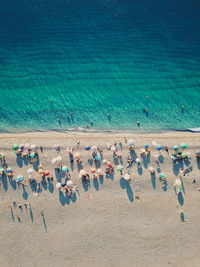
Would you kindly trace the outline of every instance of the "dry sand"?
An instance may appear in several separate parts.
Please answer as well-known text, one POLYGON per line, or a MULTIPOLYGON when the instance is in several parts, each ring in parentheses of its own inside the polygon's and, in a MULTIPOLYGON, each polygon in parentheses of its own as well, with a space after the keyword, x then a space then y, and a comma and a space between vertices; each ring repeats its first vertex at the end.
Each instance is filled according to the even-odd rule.
MULTIPOLYGON (((193 172, 183 179, 185 194, 183 193, 183 203, 181 207, 173 187, 176 177, 170 157, 166 153, 162 152, 164 159, 159 169, 166 174, 168 182, 167 190, 164 190, 157 173, 155 184, 152 183, 148 169, 144 165, 140 176, 135 165, 132 169, 132 180, 129 186, 124 187, 119 173, 115 173, 114 179, 104 178, 103 184, 91 182, 91 187, 85 192, 79 177, 76 164, 71 172, 71 179, 79 186, 80 194, 75 201, 61 198, 58 191, 55 187, 56 177, 52 185, 47 184, 47 189, 43 188, 42 192, 38 197, 32 192, 28 183, 24 193, 21 186, 14 189, 8 180, 7 187, 1 183, 0 192, 0 266, 50 266, 181 266, 200 266, 200 257, 199 253, 200 241, 199 227, 200 223, 199 207, 200 195, 198 188, 200 181, 198 164, 193 153, 191 164, 193 172), (9 206, 14 200, 18 204, 27 202, 31 204, 32 216, 29 208, 13 208, 13 217, 9 206), (180 220, 180 210, 184 211, 185 221, 180 220), (193 175, 195 176, 197 183, 192 185, 193 175), (135 199, 136 194, 141 198, 140 202, 135 199), (21 222, 18 222, 17 216, 21 217, 21 222), (39 214, 44 211, 44 218, 39 214), (87 199, 90 194, 93 199, 87 199)), ((52 132, 48 133, 0 134, 0 151, 5 152, 8 165, 14 168, 16 175, 21 174, 25 176, 30 165, 23 164, 22 169, 17 165, 15 153, 11 150, 12 143, 33 143, 44 146, 44 153, 39 155, 45 169, 49 169, 54 175, 54 171, 51 160, 56 154, 52 144, 59 144, 64 148, 61 152, 64 164, 70 165, 69 158, 66 147, 74 144, 80 139, 80 150, 85 170, 89 170, 88 157, 91 153, 84 150, 85 145, 102 144, 104 148, 107 141, 111 143, 122 141, 123 145, 123 158, 125 162, 129 153, 128 146, 124 144, 123 136, 118 135, 94 134, 69 134, 52 132)), ((188 152, 200 147, 200 135, 193 133, 177 133, 130 135, 135 141, 137 155, 145 143, 152 144, 153 140, 164 145, 172 146, 184 142, 188 143, 188 152)), ((112 152, 104 149, 104 158, 113 160, 112 152)), ((153 155, 157 154, 156 149, 152 148, 150 165, 156 166, 153 160, 153 155)), ((106 166, 102 166, 103 171, 106 166)))

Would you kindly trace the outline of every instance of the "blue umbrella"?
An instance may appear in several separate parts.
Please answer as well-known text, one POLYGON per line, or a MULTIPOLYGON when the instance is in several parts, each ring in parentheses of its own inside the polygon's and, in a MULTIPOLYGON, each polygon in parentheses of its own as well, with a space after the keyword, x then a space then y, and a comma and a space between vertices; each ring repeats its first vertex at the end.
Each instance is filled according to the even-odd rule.
POLYGON ((159 145, 157 145, 157 149, 159 152, 162 148, 162 147, 159 143, 159 145))
POLYGON ((100 160, 100 158, 97 154, 95 157, 95 160, 100 160))
POLYGON ((179 149, 178 145, 174 145, 173 149, 176 151, 179 150, 179 149))
POLYGON ((12 168, 10 167, 9 166, 6 170, 6 173, 11 173, 12 172, 12 168))
POLYGON ((194 152, 198 155, 200 155, 200 150, 194 152))
POLYGON ((145 149, 146 149, 150 146, 147 144, 144 145, 145 149))
POLYGON ((85 150, 90 150, 91 147, 88 145, 85 147, 85 150))

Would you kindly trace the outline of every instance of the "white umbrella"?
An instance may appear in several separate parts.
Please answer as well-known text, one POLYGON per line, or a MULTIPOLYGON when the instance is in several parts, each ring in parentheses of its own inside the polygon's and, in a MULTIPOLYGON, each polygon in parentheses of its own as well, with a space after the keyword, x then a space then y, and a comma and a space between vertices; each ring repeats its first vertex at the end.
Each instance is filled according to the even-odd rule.
POLYGON ((61 162, 62 161, 62 157, 60 156, 59 155, 56 159, 57 162, 61 162))
POLYGON ((106 164, 107 162, 107 160, 105 158, 103 161, 103 164, 106 164))
POLYGON ((73 184, 72 180, 68 180, 67 182, 67 186, 72 186, 73 184))
POLYGON ((154 160, 158 160, 158 155, 154 155, 154 160))
POLYGON ((80 173, 80 177, 85 176, 86 175, 86 171, 83 169, 81 169, 79 175, 80 173))
POLYGON ((53 163, 51 164, 55 164, 57 162, 57 158, 53 158, 51 162, 53 163))
POLYGON ((95 152, 97 151, 97 146, 94 145, 90 148, 95 152))
POLYGON ((124 177, 125 180, 127 181, 131 180, 130 175, 129 174, 125 174, 124 177))
POLYGON ((29 143, 25 144, 24 148, 27 149, 29 149, 30 145, 28 144, 29 143))
POLYGON ((74 156, 77 160, 78 159, 80 158, 80 153, 78 152, 76 152, 74 156))
POLYGON ((149 171, 152 173, 156 172, 155 171, 155 169, 151 166, 150 168, 149 166, 149 171))
POLYGON ((142 148, 140 151, 142 152, 140 153, 145 153, 145 149, 142 148))
POLYGON ((27 174, 32 175, 34 172, 35 171, 31 168, 30 168, 27 170, 27 174))
POLYGON ((114 153, 116 151, 116 147, 115 146, 111 146, 111 149, 114 153))
POLYGON ((112 148, 111 147, 110 143, 106 143, 107 150, 108 149, 112 148))
POLYGON ((134 141, 131 139, 129 139, 127 143, 128 143, 129 146, 133 146, 134 145, 134 141))
POLYGON ((100 168, 96 170, 96 171, 98 175, 102 175, 103 173, 101 169, 100 168))
POLYGON ((38 147, 34 144, 33 144, 30 146, 31 150, 37 149, 35 148, 38 147))
POLYGON ((176 179, 175 182, 175 186, 181 186, 181 180, 180 179, 176 179))
POLYGON ((57 183, 56 186, 57 189, 60 189, 61 187, 61 183, 57 183))
POLYGON ((142 160, 140 158, 136 158, 136 162, 138 163, 142 160))

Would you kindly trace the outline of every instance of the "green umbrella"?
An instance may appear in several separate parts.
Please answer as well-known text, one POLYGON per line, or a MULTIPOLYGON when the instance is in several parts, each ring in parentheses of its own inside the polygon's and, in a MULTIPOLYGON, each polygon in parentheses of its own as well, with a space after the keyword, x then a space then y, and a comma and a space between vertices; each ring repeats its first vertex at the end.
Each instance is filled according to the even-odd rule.
POLYGON ((30 155, 31 158, 34 158, 35 157, 35 153, 33 151, 30 155))
POLYGON ((19 145, 18 144, 14 144, 12 147, 13 150, 17 150, 19 147, 19 145))
POLYGON ((184 152, 182 155, 182 158, 186 158, 187 156, 186 152, 185 154, 184 152))
POLYGON ((173 152, 172 155, 172 156, 176 157, 177 156, 177 152, 173 152))
POLYGON ((186 143, 182 143, 181 146, 182 149, 186 149, 187 148, 187 144, 186 143))
POLYGON ((161 173, 160 176, 160 178, 165 178, 165 174, 163 173, 161 173))
POLYGON ((117 168, 118 171, 123 171, 123 166, 122 165, 118 165, 117 168))
POLYGON ((2 168, 0 168, 0 174, 2 174, 5 170, 2 168))
POLYGON ((22 175, 18 175, 17 178, 18 183, 19 182, 23 181, 23 176, 22 175))
POLYGON ((64 172, 68 171, 68 167, 67 166, 63 166, 62 169, 63 173, 64 172))

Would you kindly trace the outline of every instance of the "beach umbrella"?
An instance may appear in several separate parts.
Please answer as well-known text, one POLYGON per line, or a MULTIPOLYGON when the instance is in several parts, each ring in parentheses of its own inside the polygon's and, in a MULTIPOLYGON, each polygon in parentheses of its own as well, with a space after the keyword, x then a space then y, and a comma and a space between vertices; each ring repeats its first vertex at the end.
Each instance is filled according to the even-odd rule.
POLYGON ((148 144, 144 144, 145 149, 148 149, 149 147, 149 145, 148 144))
POLYGON ((187 158, 188 157, 187 153, 182 153, 181 157, 182 155, 182 158, 187 158))
POLYGON ((123 178, 127 181, 129 181, 131 179, 129 174, 124 174, 124 177, 123 178))
POLYGON ((136 162, 139 163, 141 162, 141 159, 140 158, 136 158, 136 162))
POLYGON ((19 147, 19 145, 18 144, 14 144, 12 147, 13 150, 17 150, 19 147))
POLYGON ((165 174, 163 173, 161 173, 160 176, 160 178, 165 178, 165 174))
POLYGON ((155 173, 155 169, 151 166, 152 167, 149 167, 150 174, 151 173, 155 173))
POLYGON ((98 151, 97 150, 97 146, 93 145, 91 148, 93 151, 94 152, 98 151))
POLYGON ((123 171, 123 166, 122 165, 118 165, 117 168, 118 171, 123 171))
POLYGON ((103 173, 101 169, 100 168, 96 170, 96 172, 98 175, 102 175, 103 173))
POLYGON ((33 151, 30 155, 31 158, 34 158, 35 157, 35 153, 33 151))
POLYGON ((116 147, 115 146, 111 146, 111 151, 115 152, 116 151, 116 147))
POLYGON ((182 149, 186 149, 187 148, 187 144, 186 143, 182 143, 181 146, 182 149))
POLYGON ((177 152, 173 152, 172 155, 172 156, 176 157, 177 156, 177 152))
POLYGON ((200 150, 198 150, 196 151, 195 152, 196 155, 200 155, 200 150))
POLYGON ((56 183, 56 188, 59 189, 61 188, 61 183, 56 183))
POLYGON ((11 173, 12 172, 12 168, 10 167, 9 166, 6 170, 6 173, 11 173))
POLYGON ((95 158, 95 160, 101 160, 100 155, 96 155, 95 158))
POLYGON ((34 172, 35 171, 31 168, 30 167, 27 171, 28 176, 29 175, 32 175, 34 172))
POLYGON ((103 159, 103 164, 106 164, 107 162, 107 160, 105 159, 103 159))
POLYGON ((112 165, 110 161, 109 161, 105 164, 109 167, 113 166, 112 165))
POLYGON ((90 168, 91 173, 95 173, 96 171, 96 169, 92 167, 91 170, 90 168))
POLYGON ((88 145, 85 147, 85 150, 90 150, 91 147, 88 145))
POLYGON ((57 158, 53 158, 51 162, 53 163, 51 164, 55 164, 57 162, 57 158))
POLYGON ((43 169, 39 169, 38 172, 38 174, 43 175, 44 174, 44 170, 43 169))
POLYGON ((64 181, 63 182, 62 180, 61 185, 63 188, 66 184, 66 182, 64 181))
POLYGON ((62 157, 60 156, 59 155, 56 159, 56 160, 58 163, 62 162, 62 157))
POLYGON ((22 182, 23 180, 23 176, 22 175, 18 175, 17 178, 17 179, 18 182, 22 182))
POLYGON ((56 149, 60 146, 59 145, 55 144, 53 145, 54 149, 56 149))
POLYGON ((131 139, 130 138, 127 142, 127 143, 129 146, 133 146, 134 145, 134 141, 131 139))
POLYGON ((176 151, 180 150, 179 149, 178 145, 174 145, 173 149, 176 151))
POLYGON ((79 174, 80 174, 81 177, 86 175, 86 171, 83 169, 81 169, 79 174))
POLYGON ((32 144, 30 147, 31 150, 34 150, 38 147, 34 144, 32 144))
POLYGON ((0 156, 3 158, 5 158, 5 153, 0 153, 0 156))
POLYGON ((30 143, 29 145, 28 143, 24 145, 25 150, 26 149, 29 149, 30 147, 30 143))
POLYGON ((77 159, 80 159, 80 153, 78 152, 76 152, 74 156, 76 160, 77 159))
POLYGON ((72 186, 73 184, 72 180, 68 180, 67 182, 67 186, 72 186))
POLYGON ((67 172, 68 171, 68 167, 67 166, 63 166, 62 169, 63 172, 67 172))
POLYGON ((176 179, 175 182, 176 187, 177 186, 181 186, 181 180, 180 179, 176 179))
POLYGON ((145 153, 145 149, 141 148, 143 149, 140 149, 141 153, 144 154, 145 153))
POLYGON ((45 170, 47 171, 44 171, 44 175, 46 176, 50 175, 50 171, 49 170, 45 170))
POLYGON ((163 147, 159 144, 160 145, 156 145, 158 146, 156 147, 159 152, 162 148, 163 147))
POLYGON ((1 174, 5 171, 4 168, 0 168, 0 174, 1 174))

